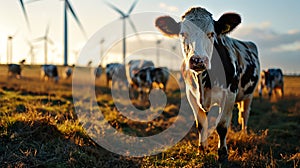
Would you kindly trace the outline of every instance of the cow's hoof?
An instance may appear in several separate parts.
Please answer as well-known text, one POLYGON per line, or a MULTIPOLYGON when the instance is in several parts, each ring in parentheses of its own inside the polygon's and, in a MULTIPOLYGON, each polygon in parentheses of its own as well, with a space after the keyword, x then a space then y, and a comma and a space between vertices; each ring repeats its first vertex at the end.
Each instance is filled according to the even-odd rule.
POLYGON ((219 156, 218 160, 219 164, 226 165, 228 162, 228 155, 227 151, 225 147, 218 149, 218 156, 219 156))
POLYGON ((209 149, 202 146, 199 146, 198 149, 198 154, 197 152, 198 157, 200 155, 205 155, 211 152, 210 151, 209 149))

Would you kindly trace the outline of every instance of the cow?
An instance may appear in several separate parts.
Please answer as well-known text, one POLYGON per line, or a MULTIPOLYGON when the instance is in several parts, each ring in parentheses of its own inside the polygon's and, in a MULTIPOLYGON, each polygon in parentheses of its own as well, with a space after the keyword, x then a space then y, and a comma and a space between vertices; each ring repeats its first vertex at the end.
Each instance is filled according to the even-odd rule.
POLYGON ((24 59, 20 61, 19 64, 8 64, 8 78, 10 78, 14 76, 15 77, 18 79, 20 79, 22 77, 21 74, 22 69, 21 65, 22 67, 25 63, 27 61, 24 59))
POLYGON ((138 80, 134 79, 134 78, 136 75, 142 68, 147 67, 154 67, 154 63, 152 61, 148 60, 130 60, 126 65, 126 77, 128 82, 129 88, 129 94, 130 98, 134 98, 134 89, 137 89, 137 86, 141 85, 136 83, 138 80), (133 81, 135 80, 135 82, 133 81))
POLYGON ((20 65, 18 64, 8 64, 8 77, 10 77, 14 76, 18 79, 22 78, 21 77, 21 70, 22 70, 20 65))
POLYGON ((108 88, 109 86, 109 82, 112 81, 112 87, 114 86, 115 82, 117 82, 119 87, 120 88, 122 84, 127 85, 126 75, 125 70, 125 66, 123 64, 117 63, 110 63, 106 65, 105 74, 106 72, 106 84, 108 88), (114 75, 114 79, 113 81, 113 77, 114 75))
POLYGON ((99 66, 94 69, 94 72, 95 78, 99 78, 100 77, 102 73, 102 68, 100 64, 99 66))
POLYGON ((281 97, 281 99, 284 95, 284 83, 282 70, 278 68, 269 68, 271 69, 263 70, 261 73, 261 79, 258 87, 259 93, 260 98, 262 98, 262 94, 265 87, 266 88, 268 92, 269 99, 271 99, 271 98, 273 91, 276 95, 277 91, 276 93, 277 90, 281 91, 279 93, 281 97))
POLYGON ((74 63, 71 67, 67 66, 69 67, 65 67, 63 74, 63 78, 65 79, 69 79, 71 76, 73 72, 73 68, 75 67, 74 63))
POLYGON ((147 66, 149 67, 144 67, 141 69, 136 73, 134 75, 132 79, 132 87, 136 90, 138 91, 138 99, 144 101, 145 101, 150 92, 152 88, 153 79, 152 78, 151 73, 155 68, 152 66, 147 66))
POLYGON ((167 67, 157 67, 153 69, 152 68, 151 72, 152 88, 156 88, 157 87, 164 90, 165 91, 166 91, 166 87, 169 77, 169 71, 167 67))
POLYGON ((58 66, 54 65, 49 64, 51 65, 45 64, 47 65, 42 65, 41 68, 41 79, 45 81, 49 81, 47 80, 51 79, 56 83, 58 83, 59 79, 59 77, 57 67, 58 66))
POLYGON ((184 57, 181 67, 181 71, 186 85, 186 95, 195 117, 196 124, 199 134, 199 149, 203 150, 207 149, 207 138, 210 126, 216 129, 219 136, 218 153, 218 160, 220 164, 228 161, 228 153, 226 141, 227 132, 230 124, 232 112, 237 102, 243 102, 243 108, 240 116, 242 123, 242 131, 246 132, 249 114, 254 91, 258 83, 260 72, 260 65, 257 46, 252 42, 245 42, 227 36, 227 34, 237 27, 241 22, 241 18, 239 14, 230 12, 222 15, 218 20, 214 20, 211 13, 204 8, 200 7, 192 7, 181 18, 181 22, 176 22, 171 16, 164 16, 158 17, 155 21, 156 27, 165 35, 171 37, 179 37, 181 40, 181 44, 184 57), (218 116, 214 118, 209 118, 209 116, 218 116), (209 122, 214 119, 215 122, 209 122))

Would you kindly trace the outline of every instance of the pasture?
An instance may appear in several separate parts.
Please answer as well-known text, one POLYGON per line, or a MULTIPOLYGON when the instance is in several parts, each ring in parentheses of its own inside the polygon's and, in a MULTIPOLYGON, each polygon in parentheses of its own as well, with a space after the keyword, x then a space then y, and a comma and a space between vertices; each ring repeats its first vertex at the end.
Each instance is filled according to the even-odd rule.
MULTIPOLYGON (((62 80, 56 85, 50 82, 41 82, 40 77, 40 66, 25 66, 22 71, 23 79, 7 79, 7 69, 6 65, 0 65, 0 167, 217 167, 217 143, 211 143, 210 150, 207 154, 197 153, 198 136, 194 127, 189 132, 177 145, 159 154, 137 158, 120 156, 109 151, 96 144, 87 134, 79 122, 74 108, 72 94, 72 79, 62 80)), ((228 135, 229 163, 224 167, 300 167, 300 77, 285 76, 285 95, 283 99, 275 98, 268 100, 266 95, 261 101, 257 93, 252 105, 252 109, 250 115, 247 135, 230 130, 228 135)), ((97 103, 109 124, 123 133, 136 136, 147 136, 156 134, 168 128, 173 122, 178 112, 181 97, 178 93, 179 87, 172 77, 167 86, 167 104, 161 116, 146 124, 131 121, 121 116, 116 109, 111 96, 110 90, 106 86, 105 76, 103 73, 100 79, 96 79, 96 87, 97 103)), ((214 142, 218 140, 217 134, 212 134, 209 138, 209 142, 214 142)), ((146 108, 137 101, 132 102, 139 108, 146 108)), ((59 67, 60 75, 63 67, 59 67)))

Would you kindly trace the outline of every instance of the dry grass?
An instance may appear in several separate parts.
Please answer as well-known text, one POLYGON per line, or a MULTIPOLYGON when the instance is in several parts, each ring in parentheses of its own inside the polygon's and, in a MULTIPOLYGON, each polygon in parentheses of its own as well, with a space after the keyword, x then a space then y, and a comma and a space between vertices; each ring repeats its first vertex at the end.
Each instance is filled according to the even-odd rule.
MULTIPOLYGON (((0 167, 217 167, 217 135, 213 134, 210 138, 210 151, 206 154, 197 155, 197 136, 195 128, 191 129, 189 133, 175 146, 160 154, 141 158, 123 157, 108 151, 97 145, 86 133, 78 121, 73 105, 71 80, 62 81, 57 85, 49 84, 39 81, 39 67, 24 67, 24 78, 20 80, 14 79, 7 79, 6 66, 0 66, 0 167)), ((300 77, 285 77, 285 99, 274 98, 270 101, 265 98, 261 100, 255 98, 249 120, 249 133, 246 135, 230 130, 228 134, 229 162, 225 167, 300 167, 300 159, 300 77)), ((119 131, 136 136, 147 136, 157 134, 170 126, 177 114, 179 96, 175 81, 171 81, 168 86, 168 104, 162 115, 154 120, 147 123, 134 122, 123 116, 115 109, 109 90, 105 86, 105 78, 103 75, 96 83, 97 102, 108 122, 119 131)), ((138 102, 134 102, 139 108, 143 108, 138 102)))

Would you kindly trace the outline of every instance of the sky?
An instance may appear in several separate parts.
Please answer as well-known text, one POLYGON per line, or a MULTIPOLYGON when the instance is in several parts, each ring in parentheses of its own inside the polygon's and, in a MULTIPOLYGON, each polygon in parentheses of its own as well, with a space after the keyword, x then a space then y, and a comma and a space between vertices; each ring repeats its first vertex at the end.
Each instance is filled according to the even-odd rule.
MULTIPOLYGON (((158 12, 179 17, 189 8, 195 6, 200 6, 205 8, 213 14, 213 17, 216 21, 224 12, 235 12, 240 14, 242 18, 242 22, 229 36, 242 40, 255 42, 258 46, 262 69, 271 68, 282 68, 285 74, 296 73, 300 73, 300 31, 299 12, 300 0, 275 1, 269 0, 226 0, 226 1, 214 0, 140 0, 132 12, 134 22, 137 30, 143 29, 143 24, 140 24, 141 20, 148 23, 147 19, 136 19, 141 13, 150 12, 158 12)), ((28 29, 18 0, 0 0, 0 63, 7 63, 7 36, 14 35, 12 42, 13 50, 12 63, 17 63, 22 59, 26 59, 27 63, 31 63, 30 48, 26 41, 31 41, 44 35, 46 30, 47 25, 49 25, 49 38, 53 41, 53 45, 48 44, 48 63, 63 64, 63 1, 59 0, 42 0, 31 3, 25 3, 25 7, 27 11, 30 24, 30 30, 28 29)), ((87 37, 84 36, 71 14, 69 12, 69 64, 84 64, 89 61, 88 56, 84 57, 82 53, 92 38, 102 38, 97 34, 107 31, 107 34, 122 35, 122 23, 120 19, 120 15, 105 4, 103 0, 69 0, 85 30, 87 37), (112 31, 106 30, 108 24, 112 31)), ((145 53, 155 54, 156 40, 161 38, 163 41, 160 48, 170 48, 174 45, 177 45, 176 41, 171 41, 154 34, 152 39, 148 34, 139 38, 143 40, 148 39, 145 43, 153 51, 140 50, 136 49, 138 45, 137 37, 128 37, 127 44, 129 55, 135 55, 145 53), (136 46, 135 50, 129 48, 136 46)), ((103 52, 107 54, 107 58, 106 62, 122 60, 121 55, 121 40, 112 45, 104 47, 110 40, 111 35, 105 39, 101 47, 100 43, 93 49, 95 53, 103 52), (109 52, 114 53, 113 56, 109 56, 109 52), (108 48, 112 46, 116 48, 108 48)), ((34 62, 38 64, 44 64, 44 48, 42 42, 34 42, 34 53, 35 57, 34 62)), ((165 55, 165 58, 161 57, 161 64, 170 64, 170 59, 174 69, 179 64, 169 52, 170 49, 160 49, 160 55, 165 55)), ((109 2, 126 13, 134 0, 110 0, 109 2)), ((128 34, 133 31, 130 26, 127 26, 128 34)), ((95 65, 99 63, 99 60, 94 60, 95 65)), ((180 52, 180 47, 175 48, 180 52)), ((149 20, 150 26, 153 21, 149 20)))

